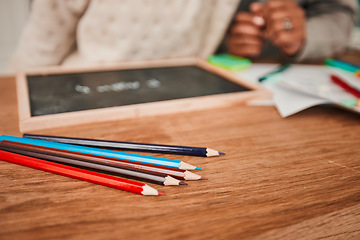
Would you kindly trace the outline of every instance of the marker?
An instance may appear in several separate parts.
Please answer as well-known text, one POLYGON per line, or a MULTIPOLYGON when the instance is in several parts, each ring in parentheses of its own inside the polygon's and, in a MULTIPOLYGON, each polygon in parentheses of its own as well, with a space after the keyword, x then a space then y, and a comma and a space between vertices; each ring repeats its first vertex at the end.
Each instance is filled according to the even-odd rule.
POLYGON ((207 60, 210 64, 232 71, 241 71, 250 67, 251 63, 249 59, 238 57, 232 55, 226 54, 219 54, 215 55, 211 55, 207 60))
POLYGON ((339 61, 328 58, 326 58, 325 61, 325 65, 328 66, 340 69, 346 71, 351 72, 349 73, 356 74, 359 70, 359 68, 351 64, 346 63, 342 61, 339 61))
POLYGON ((258 81, 261 82, 265 81, 266 80, 272 76, 276 74, 280 73, 284 71, 292 65, 289 63, 285 63, 287 64, 284 64, 280 66, 275 70, 261 77, 260 77, 258 81))
POLYGON ((360 98, 360 91, 359 91, 356 89, 347 84, 347 83, 337 76, 333 75, 331 75, 331 80, 337 85, 357 98, 360 98))
POLYGON ((339 58, 335 58, 335 60, 346 64, 350 65, 359 69, 360 69, 360 65, 347 61, 344 60, 339 58))

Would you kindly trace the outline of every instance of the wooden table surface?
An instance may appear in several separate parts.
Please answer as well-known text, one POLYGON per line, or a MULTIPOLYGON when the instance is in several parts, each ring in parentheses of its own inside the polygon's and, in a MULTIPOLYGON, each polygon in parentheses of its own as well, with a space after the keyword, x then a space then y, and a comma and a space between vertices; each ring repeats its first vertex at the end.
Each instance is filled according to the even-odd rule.
MULTIPOLYGON (((320 238, 341 239, 360 239, 360 115, 330 107, 316 107, 282 120, 275 107, 233 106, 214 110, 161 116, 39 131, 35 133, 43 134, 182 145, 203 146, 226 152, 225 156, 211 158, 165 155, 161 156, 179 159, 202 168, 198 173, 210 179, 190 182, 188 186, 166 187, 149 184, 168 195, 146 197, 0 161, 0 239, 287 239, 316 239, 320 238)), ((15 81, 11 76, 0 80, 0 133, 19 136, 15 81)))

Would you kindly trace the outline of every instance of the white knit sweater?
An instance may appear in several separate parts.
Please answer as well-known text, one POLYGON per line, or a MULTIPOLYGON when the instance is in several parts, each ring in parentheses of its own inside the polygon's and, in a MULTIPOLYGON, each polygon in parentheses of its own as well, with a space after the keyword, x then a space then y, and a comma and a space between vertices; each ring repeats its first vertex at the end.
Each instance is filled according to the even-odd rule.
POLYGON ((73 66, 116 61, 126 61, 194 57, 204 58, 213 53, 219 44, 233 16, 239 0, 35 0, 32 5, 31 14, 11 63, 13 69, 57 65, 73 66))

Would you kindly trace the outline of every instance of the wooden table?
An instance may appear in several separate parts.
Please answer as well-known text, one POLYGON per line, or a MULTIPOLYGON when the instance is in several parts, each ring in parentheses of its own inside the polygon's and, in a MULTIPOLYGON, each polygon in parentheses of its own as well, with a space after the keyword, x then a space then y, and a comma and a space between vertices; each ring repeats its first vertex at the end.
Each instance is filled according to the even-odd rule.
MULTIPOLYGON (((360 239, 360 115, 330 107, 315 107, 283 120, 273 107, 232 106, 211 111, 203 111, 146 118, 47 130, 36 132, 42 134, 183 145, 204 146, 226 152, 225 156, 210 158, 162 155, 166 157, 179 159, 202 168, 198 173, 209 178, 208 180, 189 182, 189 186, 173 187, 151 185, 168 196, 145 197, 0 161, 0 239, 216 239, 315 239, 319 238, 342 239, 347 238, 360 239)), ((15 83, 11 76, 0 78, 0 133, 19 136, 15 83)))

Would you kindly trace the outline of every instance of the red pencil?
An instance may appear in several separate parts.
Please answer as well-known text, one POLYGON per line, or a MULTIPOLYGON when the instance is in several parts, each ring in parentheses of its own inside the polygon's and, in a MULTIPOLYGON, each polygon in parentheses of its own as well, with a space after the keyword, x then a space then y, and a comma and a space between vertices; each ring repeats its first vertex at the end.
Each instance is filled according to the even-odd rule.
POLYGON ((355 96, 355 97, 360 98, 360 91, 359 91, 356 89, 347 84, 347 83, 337 76, 333 75, 331 75, 331 80, 336 84, 342 88, 346 91, 350 93, 355 96))
POLYGON ((142 195, 165 195, 164 193, 160 192, 153 188, 145 184, 113 176, 90 171, 69 166, 46 161, 13 153, 8 152, 0 150, 0 160, 9 162, 32 168, 49 172, 72 178, 73 178, 98 184, 105 186, 114 188, 142 195))

